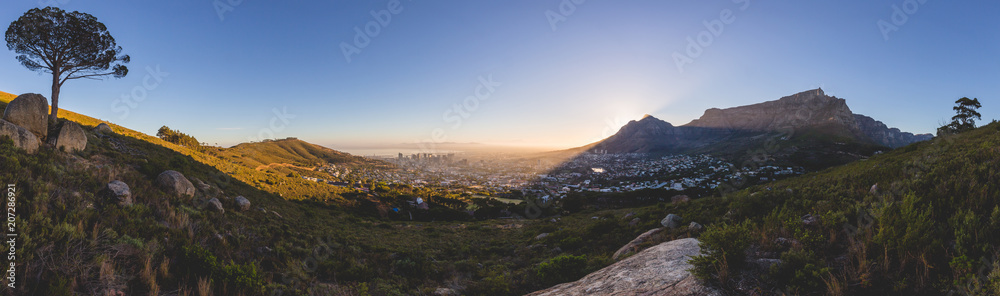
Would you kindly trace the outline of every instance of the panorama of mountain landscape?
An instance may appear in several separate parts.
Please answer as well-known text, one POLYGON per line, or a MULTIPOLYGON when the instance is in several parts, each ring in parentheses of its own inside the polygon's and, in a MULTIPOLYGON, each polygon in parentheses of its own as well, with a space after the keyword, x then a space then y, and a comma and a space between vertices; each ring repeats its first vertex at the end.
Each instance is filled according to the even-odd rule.
POLYGON ((1000 123, 995 122, 1000 94, 1000 34, 994 22, 1000 3, 914 0, 836 1, 643 1, 528 0, 504 1, 249 1, 235 0, 129 1, 37 0, 0 3, 7 51, 0 51, 0 184, 6 191, 2 295, 949 295, 1000 295, 1000 123))

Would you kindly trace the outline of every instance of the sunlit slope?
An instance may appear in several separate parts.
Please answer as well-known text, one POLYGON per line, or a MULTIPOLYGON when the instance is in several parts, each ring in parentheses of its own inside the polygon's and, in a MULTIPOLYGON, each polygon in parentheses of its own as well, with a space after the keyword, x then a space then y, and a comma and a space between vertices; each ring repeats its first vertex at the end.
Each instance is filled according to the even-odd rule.
POLYGON ((244 157, 248 166, 256 166, 276 164, 289 164, 302 167, 309 167, 327 163, 349 166, 366 165, 377 165, 383 163, 355 156, 342 152, 305 142, 297 139, 285 139, 273 141, 250 143, 243 143, 225 150, 231 155, 244 157))
MULTIPOLYGON (((294 139, 243 144, 230 148, 206 147, 195 149, 174 144, 155 137, 113 123, 70 111, 62 108, 58 117, 79 123, 87 130, 101 123, 107 123, 115 133, 127 136, 168 148, 190 157, 195 161, 209 165, 243 182, 290 199, 325 199, 332 198, 339 199, 339 194, 344 193, 345 189, 305 180, 300 177, 288 174, 292 171, 304 172, 279 165, 289 164, 306 168, 310 168, 325 162, 350 166, 366 164, 383 164, 294 139), (278 166, 268 166, 272 164, 279 164, 278 166)), ((0 109, 5 108, 7 103, 18 96, 0 91, 0 109)))

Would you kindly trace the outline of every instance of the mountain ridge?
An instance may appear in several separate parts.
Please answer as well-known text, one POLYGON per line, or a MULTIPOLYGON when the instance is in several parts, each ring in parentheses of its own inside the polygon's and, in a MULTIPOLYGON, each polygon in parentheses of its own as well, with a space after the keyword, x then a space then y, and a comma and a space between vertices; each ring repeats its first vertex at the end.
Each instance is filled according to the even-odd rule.
POLYGON ((822 89, 813 89, 777 99, 749 105, 722 109, 716 108, 707 109, 702 116, 684 125, 676 126, 647 114, 640 119, 630 121, 615 134, 603 140, 575 149, 580 152, 585 151, 604 153, 651 153, 655 154, 706 153, 727 156, 738 162, 746 159, 749 154, 763 151, 777 163, 822 168, 864 158, 884 149, 878 147, 896 148, 933 138, 930 134, 917 135, 900 131, 870 117, 852 112, 844 99, 826 95, 822 89))

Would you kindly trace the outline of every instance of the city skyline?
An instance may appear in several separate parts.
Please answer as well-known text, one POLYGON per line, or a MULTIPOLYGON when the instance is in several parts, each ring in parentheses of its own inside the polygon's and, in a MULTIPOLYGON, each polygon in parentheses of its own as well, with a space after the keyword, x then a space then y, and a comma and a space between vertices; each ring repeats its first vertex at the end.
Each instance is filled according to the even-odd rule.
MULTIPOLYGON (((59 106, 151 134, 163 124, 192 135, 204 142, 226 146, 264 138, 294 137, 333 148, 384 147, 413 142, 471 142, 502 145, 568 148, 588 144, 609 136, 626 123, 647 113, 679 126, 699 117, 705 109, 753 104, 820 87, 831 95, 846 99, 850 109, 911 133, 930 133, 952 115, 952 101, 963 96, 983 99, 983 123, 995 118, 998 74, 1000 38, 988 21, 1000 5, 993 3, 974 5, 934 1, 766 2, 734 0, 704 3, 640 1, 625 2, 563 1, 446 3, 413 1, 268 3, 257 2, 197 1, 136 3, 121 1, 95 3, 76 0, 6 3, 0 19, 9 23, 31 8, 52 4, 66 10, 90 13, 102 21, 132 59, 129 76, 119 80, 67 82, 59 106)), ((0 52, 0 90, 17 94, 33 92, 49 96, 50 80, 19 65, 12 51, 0 52)))

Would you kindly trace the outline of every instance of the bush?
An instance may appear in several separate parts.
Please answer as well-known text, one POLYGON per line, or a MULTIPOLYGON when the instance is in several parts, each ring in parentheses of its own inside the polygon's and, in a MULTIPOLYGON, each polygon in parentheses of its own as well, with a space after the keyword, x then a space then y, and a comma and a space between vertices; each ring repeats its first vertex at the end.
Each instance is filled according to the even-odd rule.
POLYGON ((229 283, 231 287, 237 287, 242 291, 255 293, 259 293, 263 291, 264 283, 263 275, 254 263, 241 264, 237 264, 231 261, 228 264, 220 262, 217 257, 207 250, 197 245, 183 246, 183 253, 178 267, 182 273, 194 276, 195 278, 202 277, 209 277, 218 283, 229 283))
POLYGON ((781 255, 782 263, 771 267, 769 275, 774 281, 783 284, 791 292, 806 293, 810 291, 819 291, 824 285, 823 277, 830 273, 832 269, 828 267, 824 267, 825 263, 814 255, 811 251, 799 250, 790 250, 781 255))
POLYGON ((585 255, 574 256, 572 255, 561 255, 540 264, 536 269, 536 274, 541 281, 546 284, 556 284, 576 280, 586 274, 587 259, 585 255))
POLYGON ((694 274, 699 278, 708 281, 716 279, 723 283, 728 277, 729 272, 736 270, 745 263, 745 250, 751 245, 749 221, 738 224, 723 224, 708 228, 700 237, 700 246, 706 255, 693 257, 691 262, 694 266, 694 274))

